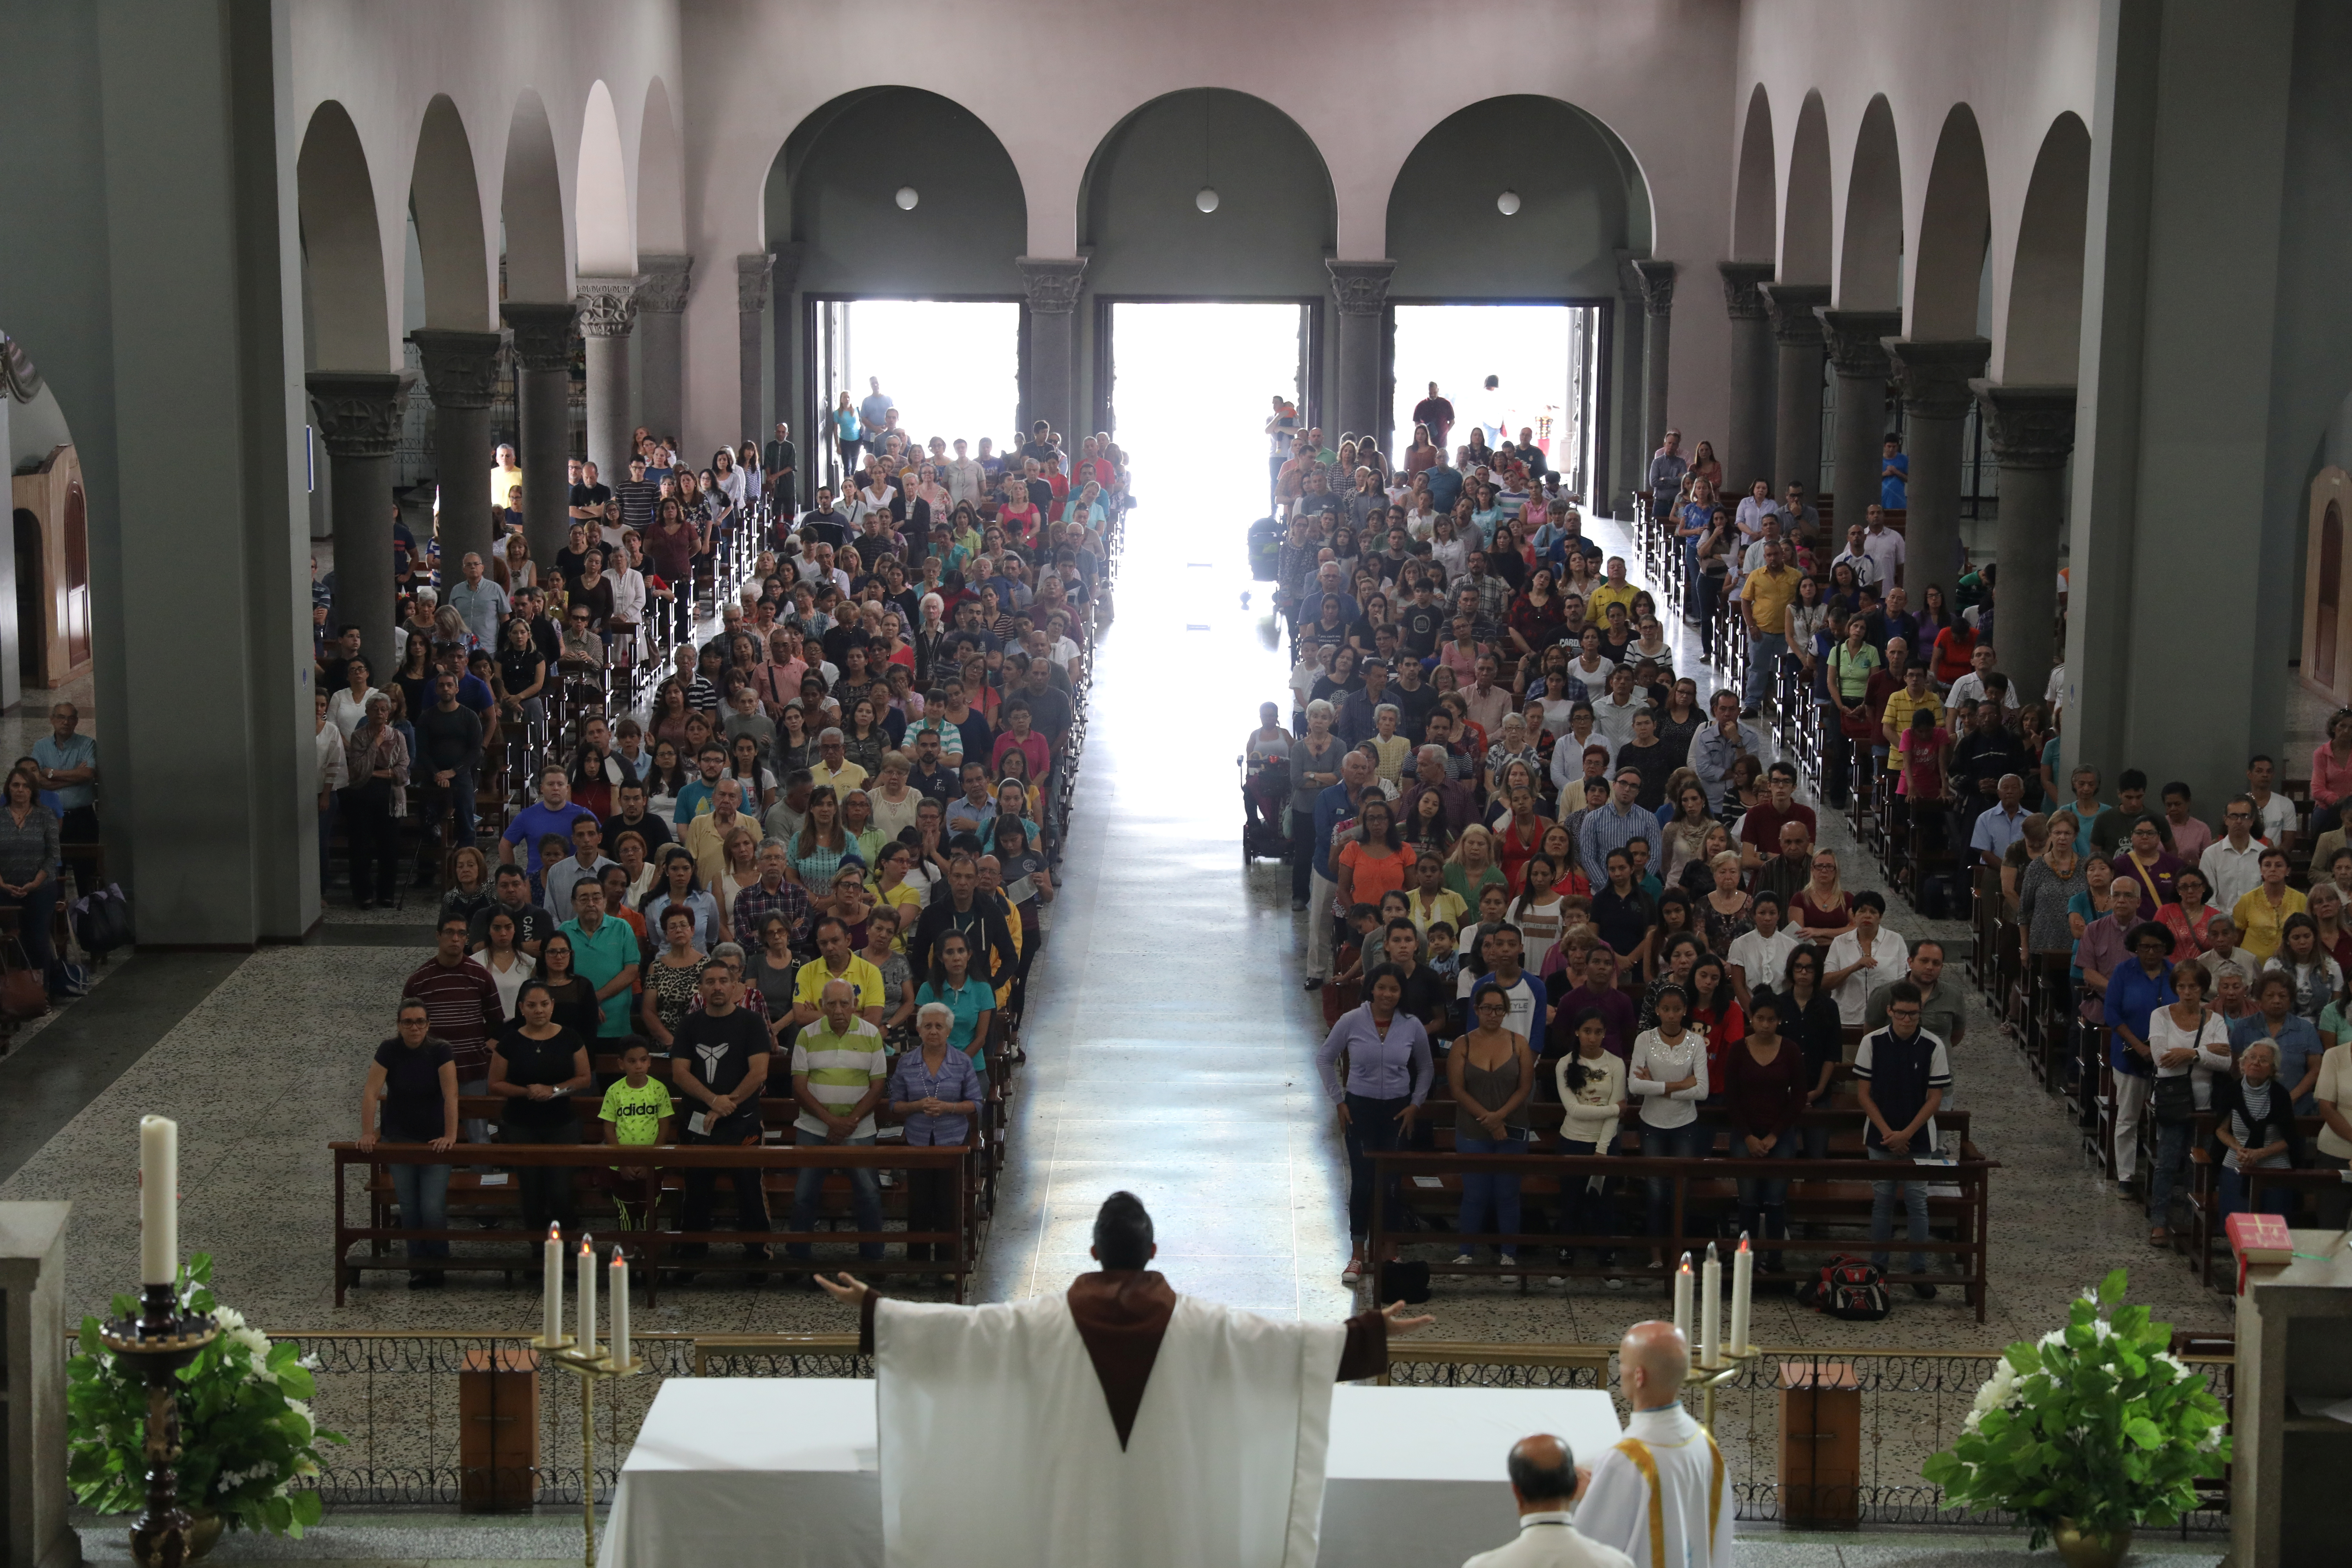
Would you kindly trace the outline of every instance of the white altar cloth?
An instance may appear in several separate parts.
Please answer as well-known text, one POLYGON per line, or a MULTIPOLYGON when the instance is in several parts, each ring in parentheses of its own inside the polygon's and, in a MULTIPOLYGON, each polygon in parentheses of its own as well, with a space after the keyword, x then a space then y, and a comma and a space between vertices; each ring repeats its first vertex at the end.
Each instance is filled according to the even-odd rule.
MULTIPOLYGON (((723 1562, 745 1568, 879 1568, 881 1542, 875 1384, 868 1379, 669 1379, 656 1396, 625 1466, 599 1551, 598 1568, 661 1568, 683 1561, 723 1562)), ((1532 1432, 1551 1431, 1569 1440, 1580 1464, 1591 1466, 1622 1434, 1609 1394, 1600 1391, 1398 1388, 1344 1384, 1335 1388, 1319 1560, 1349 1568, 1414 1568, 1455 1562, 1513 1539, 1517 1522, 1503 1468, 1509 1444, 1532 1432)), ((980 1542, 964 1568, 992 1568, 980 1542)))

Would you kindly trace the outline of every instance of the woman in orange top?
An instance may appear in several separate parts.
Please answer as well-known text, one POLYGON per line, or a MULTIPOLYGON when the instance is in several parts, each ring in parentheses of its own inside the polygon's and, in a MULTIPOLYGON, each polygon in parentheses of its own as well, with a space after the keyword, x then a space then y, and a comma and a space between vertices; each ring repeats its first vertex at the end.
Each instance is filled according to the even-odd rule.
POLYGON ((1403 890, 1414 860, 1403 849, 1390 804, 1383 797, 1366 798, 1360 810, 1357 830, 1334 858, 1339 904, 1343 910, 1363 903, 1377 905, 1385 893, 1403 890))

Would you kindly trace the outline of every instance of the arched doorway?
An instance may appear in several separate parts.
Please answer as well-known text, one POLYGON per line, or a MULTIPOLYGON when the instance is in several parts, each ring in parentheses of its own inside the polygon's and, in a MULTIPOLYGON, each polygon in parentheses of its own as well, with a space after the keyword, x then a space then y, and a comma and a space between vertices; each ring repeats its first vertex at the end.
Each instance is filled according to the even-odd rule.
POLYGON ((15 507, 13 543, 19 670, 23 689, 32 690, 47 687, 47 649, 42 603, 43 584, 46 578, 40 519, 28 510, 15 507))

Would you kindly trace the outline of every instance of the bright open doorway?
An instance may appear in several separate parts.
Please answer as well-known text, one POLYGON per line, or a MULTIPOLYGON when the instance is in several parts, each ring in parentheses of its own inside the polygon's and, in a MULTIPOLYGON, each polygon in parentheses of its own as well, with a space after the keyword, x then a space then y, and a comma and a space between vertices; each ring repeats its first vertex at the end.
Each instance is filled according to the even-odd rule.
POLYGON ((1394 307, 1392 450, 1401 454, 1412 444, 1414 410, 1433 381, 1456 413, 1448 449, 1463 447, 1474 424, 1486 427, 1489 442, 1517 439, 1521 430, 1529 428, 1568 491, 1587 498, 1592 493, 1599 432, 1599 308, 1560 304, 1430 305, 1400 304, 1394 307))
MULTIPOLYGON (((1020 306, 1011 301, 859 300, 822 301, 817 305, 814 352, 815 385, 827 410, 836 407, 845 390, 856 408, 870 395, 869 379, 878 379, 882 392, 900 412, 899 426, 919 447, 934 436, 976 443, 985 436, 1002 451, 1018 430, 1020 306)), ((838 449, 829 426, 816 434, 827 454, 821 472, 838 484, 838 449)))
POLYGON ((1113 302, 1108 313, 1111 428, 1115 440, 1132 456, 1138 474, 1150 473, 1164 485, 1194 475, 1198 494, 1216 497, 1217 522, 1243 526, 1268 510, 1270 444, 1265 426, 1276 395, 1300 409, 1309 403, 1308 369, 1312 351, 1310 310, 1295 303, 1174 302, 1113 302))

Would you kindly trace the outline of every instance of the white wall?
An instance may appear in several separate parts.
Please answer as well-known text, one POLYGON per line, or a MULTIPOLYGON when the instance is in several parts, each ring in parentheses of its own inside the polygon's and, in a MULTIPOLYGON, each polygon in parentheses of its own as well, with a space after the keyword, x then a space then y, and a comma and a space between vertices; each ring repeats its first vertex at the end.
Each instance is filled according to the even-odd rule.
MULTIPOLYGON (((1901 161, 1906 283, 1916 275, 1921 216, 1940 132, 1954 104, 1969 104, 1982 136, 1991 216, 1991 380, 2001 380, 2011 269, 2025 194, 2044 137, 2058 116, 2071 110, 2087 124, 2093 121, 2099 28, 2097 0, 1746 0, 1739 12, 1738 95, 1742 110, 1759 82, 1769 98, 1775 146, 1776 234, 1786 215, 1789 176, 1801 105, 1811 89, 1822 92, 1830 135, 1832 266, 1837 265, 1858 130, 1872 96, 1885 94, 1894 116, 1901 161)), ((1727 194, 1718 226, 1727 234, 1731 221, 1727 194)), ((1727 129, 1736 158, 1739 125, 1727 129)))

